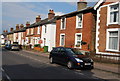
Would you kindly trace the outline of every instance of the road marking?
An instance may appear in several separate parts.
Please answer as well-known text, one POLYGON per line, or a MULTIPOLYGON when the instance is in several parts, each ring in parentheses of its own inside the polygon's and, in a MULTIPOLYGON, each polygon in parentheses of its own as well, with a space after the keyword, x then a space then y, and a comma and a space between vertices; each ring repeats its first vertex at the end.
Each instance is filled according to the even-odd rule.
POLYGON ((8 76, 3 68, 1 68, 1 72, 2 70, 5 74, 5 75, 9 81, 12 81, 9 76, 8 76))

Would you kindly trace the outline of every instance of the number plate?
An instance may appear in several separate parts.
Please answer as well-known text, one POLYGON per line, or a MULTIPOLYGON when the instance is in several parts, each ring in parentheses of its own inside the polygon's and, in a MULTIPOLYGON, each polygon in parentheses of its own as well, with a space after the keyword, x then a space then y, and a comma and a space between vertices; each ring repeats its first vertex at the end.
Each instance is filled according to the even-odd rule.
POLYGON ((85 63, 85 65, 91 65, 91 63, 85 63))

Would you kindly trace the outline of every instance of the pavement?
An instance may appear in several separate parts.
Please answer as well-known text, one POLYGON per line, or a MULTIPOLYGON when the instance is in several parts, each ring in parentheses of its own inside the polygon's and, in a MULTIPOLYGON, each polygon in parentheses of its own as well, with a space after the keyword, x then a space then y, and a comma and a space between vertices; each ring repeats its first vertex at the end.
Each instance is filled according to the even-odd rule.
MULTIPOLYGON (((94 69, 100 70, 113 73, 118 74, 120 75, 120 71, 119 68, 120 66, 117 64, 110 64, 106 63, 94 62, 94 69)), ((23 50, 23 51, 32 53, 36 55, 41 56, 49 57, 49 53, 47 51, 47 53, 35 51, 31 50, 33 51, 29 50, 23 50)))

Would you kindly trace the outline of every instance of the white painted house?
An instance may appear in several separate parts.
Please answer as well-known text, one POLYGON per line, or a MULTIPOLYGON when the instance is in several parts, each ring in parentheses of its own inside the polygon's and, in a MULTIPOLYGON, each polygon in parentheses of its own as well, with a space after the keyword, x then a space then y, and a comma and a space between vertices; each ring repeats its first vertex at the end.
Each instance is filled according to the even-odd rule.
POLYGON ((55 14, 53 10, 49 10, 48 16, 49 17, 43 20, 40 20, 42 21, 37 24, 38 25, 41 27, 42 27, 41 34, 41 38, 42 42, 41 45, 42 47, 47 46, 48 46, 48 52, 50 52, 53 48, 53 47, 57 46, 55 45, 56 43, 56 20, 58 17, 59 16, 55 16, 55 14))
POLYGON ((52 24, 47 24, 42 26, 42 29, 41 40, 43 40, 43 43, 41 44, 42 48, 44 46, 48 46, 48 52, 49 52, 54 48, 52 47, 56 47, 55 46, 56 32, 56 24, 54 23, 50 23, 52 24))

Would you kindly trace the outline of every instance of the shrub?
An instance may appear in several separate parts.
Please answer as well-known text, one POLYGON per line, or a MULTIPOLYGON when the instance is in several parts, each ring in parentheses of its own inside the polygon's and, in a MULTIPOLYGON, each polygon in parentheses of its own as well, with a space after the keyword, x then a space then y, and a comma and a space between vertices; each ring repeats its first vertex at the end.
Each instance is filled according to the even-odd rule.
POLYGON ((35 44, 34 47, 40 47, 40 44, 35 44))

